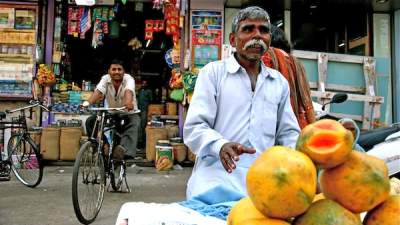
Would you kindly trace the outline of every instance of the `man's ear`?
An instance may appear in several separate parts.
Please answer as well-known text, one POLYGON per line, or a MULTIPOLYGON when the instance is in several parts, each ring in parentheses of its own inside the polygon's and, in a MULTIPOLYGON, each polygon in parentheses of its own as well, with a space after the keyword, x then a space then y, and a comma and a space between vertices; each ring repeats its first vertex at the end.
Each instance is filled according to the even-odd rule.
POLYGON ((236 47, 235 34, 234 33, 230 33, 229 36, 230 45, 233 47, 236 47))

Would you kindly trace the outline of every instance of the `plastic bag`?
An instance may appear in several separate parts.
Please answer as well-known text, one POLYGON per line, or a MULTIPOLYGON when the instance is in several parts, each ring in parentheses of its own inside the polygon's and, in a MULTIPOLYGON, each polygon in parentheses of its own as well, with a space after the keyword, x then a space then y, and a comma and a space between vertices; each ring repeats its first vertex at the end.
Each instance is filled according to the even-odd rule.
POLYGON ((171 77, 169 83, 170 88, 173 89, 182 88, 183 86, 183 79, 180 71, 179 70, 173 69, 171 72, 171 77))
POLYGON ((183 86, 186 92, 193 92, 195 87, 195 85, 197 78, 197 74, 193 73, 188 71, 189 72, 185 72, 183 76, 183 86))
POLYGON ((177 102, 183 101, 184 97, 184 89, 182 88, 178 89, 176 89, 172 90, 170 94, 170 98, 175 101, 179 101, 177 102))

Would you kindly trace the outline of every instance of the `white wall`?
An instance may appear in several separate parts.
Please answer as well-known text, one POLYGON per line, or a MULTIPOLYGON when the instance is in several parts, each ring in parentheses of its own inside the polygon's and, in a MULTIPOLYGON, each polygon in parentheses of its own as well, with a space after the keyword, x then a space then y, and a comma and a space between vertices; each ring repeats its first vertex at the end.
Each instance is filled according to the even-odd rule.
POLYGON ((229 35, 231 31, 232 23, 233 18, 235 15, 240 9, 236 8, 225 8, 224 19, 225 20, 224 23, 225 24, 224 29, 224 39, 223 43, 225 44, 229 44, 229 35))
POLYGON ((190 1, 190 8, 193 9, 207 9, 218 10, 222 10, 223 12, 224 6, 224 0, 194 0, 190 1))

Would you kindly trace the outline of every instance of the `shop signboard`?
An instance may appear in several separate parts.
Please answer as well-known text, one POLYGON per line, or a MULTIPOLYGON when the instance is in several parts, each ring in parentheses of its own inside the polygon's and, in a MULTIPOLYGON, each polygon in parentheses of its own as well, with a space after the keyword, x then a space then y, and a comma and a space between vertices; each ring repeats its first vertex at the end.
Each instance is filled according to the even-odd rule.
POLYGON ((222 35, 223 31, 222 11, 202 10, 191 10, 191 37, 192 63, 192 67, 196 68, 200 68, 212 61, 219 60, 221 57, 222 35))
POLYGON ((101 5, 113 5, 115 4, 115 0, 69 0, 69 4, 73 4, 86 6, 101 5))

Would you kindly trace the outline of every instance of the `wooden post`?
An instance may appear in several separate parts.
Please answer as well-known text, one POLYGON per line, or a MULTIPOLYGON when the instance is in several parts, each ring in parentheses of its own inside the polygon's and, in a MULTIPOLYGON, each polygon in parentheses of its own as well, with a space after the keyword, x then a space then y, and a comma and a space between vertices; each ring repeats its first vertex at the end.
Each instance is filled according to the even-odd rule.
MULTIPOLYGON (((327 71, 328 59, 328 55, 325 53, 318 53, 318 91, 325 92, 326 88, 327 71)), ((318 101, 320 104, 324 104, 326 99, 324 98, 319 98, 318 101)), ((329 112, 329 105, 328 105, 326 110, 329 112)))
MULTIPOLYGON (((369 57, 365 57, 364 60, 363 69, 364 73, 365 85, 366 88, 365 95, 370 96, 376 96, 375 86, 376 82, 376 76, 375 67, 376 63, 374 58, 369 57)), ((362 124, 362 129, 371 129, 373 128, 373 124, 376 118, 380 116, 380 113, 373 109, 377 107, 375 107, 375 103, 371 102, 365 102, 364 105, 364 114, 362 124), (378 113, 378 115, 375 114, 378 113)))

